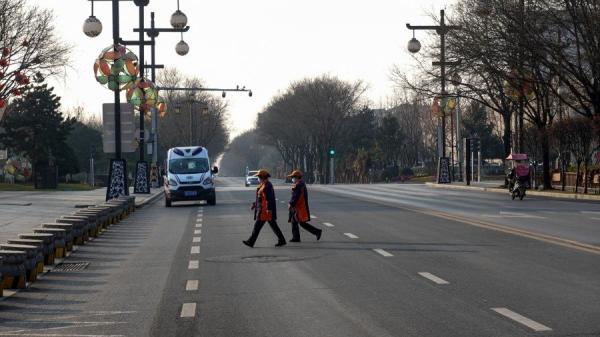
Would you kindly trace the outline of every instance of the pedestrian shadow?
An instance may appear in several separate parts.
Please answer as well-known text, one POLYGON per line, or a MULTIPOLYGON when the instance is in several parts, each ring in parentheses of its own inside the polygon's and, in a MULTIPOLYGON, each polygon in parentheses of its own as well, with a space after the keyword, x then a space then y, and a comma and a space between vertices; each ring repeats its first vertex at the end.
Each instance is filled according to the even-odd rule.
POLYGON ((480 251, 475 249, 455 248, 426 248, 428 245, 421 245, 421 246, 410 243, 375 242, 328 242, 318 243, 307 243, 303 245, 287 245, 279 249, 284 250, 288 249, 299 250, 314 250, 343 251, 371 251, 378 248, 388 251, 403 252, 417 252, 440 253, 477 253, 480 251), (333 246, 327 244, 335 244, 333 246))

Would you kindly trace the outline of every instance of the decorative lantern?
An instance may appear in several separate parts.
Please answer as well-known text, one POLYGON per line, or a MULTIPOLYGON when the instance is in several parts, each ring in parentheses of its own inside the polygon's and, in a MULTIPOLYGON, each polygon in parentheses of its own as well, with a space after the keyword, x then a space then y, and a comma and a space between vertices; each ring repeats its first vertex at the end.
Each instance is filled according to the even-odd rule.
POLYGON ((181 10, 177 9, 172 15, 170 21, 173 28, 178 29, 182 29, 187 26, 187 21, 188 21, 187 17, 181 10))
POLYGON ((142 112, 146 112, 157 105, 158 101, 158 90, 153 82, 145 78, 140 78, 135 81, 134 85, 129 88, 126 93, 127 101, 135 107, 142 112))
POLYGON ((408 50, 412 53, 416 53, 420 51, 421 47, 421 43, 414 37, 408 42, 408 50))
POLYGON ((105 85, 112 91, 118 91, 128 89, 134 85, 139 73, 138 60, 137 56, 127 48, 121 45, 111 45, 103 50, 97 59, 94 65, 94 72, 96 79, 100 84, 105 85))
POLYGON ((175 49, 177 54, 183 56, 189 53, 189 47, 187 43, 182 39, 179 43, 178 42, 175 49))
POLYGON ((155 108, 157 109, 157 113, 159 114, 159 117, 163 118, 166 116, 167 110, 167 106, 166 102, 163 97, 159 95, 155 108))
POLYGON ((93 15, 89 16, 84 22, 83 29, 84 34, 89 37, 96 37, 101 34, 103 26, 102 25, 101 21, 98 19, 93 15))

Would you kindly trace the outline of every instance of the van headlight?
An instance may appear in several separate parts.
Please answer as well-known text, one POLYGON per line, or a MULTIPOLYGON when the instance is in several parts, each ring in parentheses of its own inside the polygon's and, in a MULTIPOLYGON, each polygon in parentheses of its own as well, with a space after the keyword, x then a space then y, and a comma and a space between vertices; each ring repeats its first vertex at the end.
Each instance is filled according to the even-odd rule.
POLYGON ((213 183, 213 179, 211 177, 207 177, 204 181, 203 184, 206 185, 212 185, 213 183))
POLYGON ((173 179, 171 178, 168 180, 169 186, 176 186, 178 185, 176 181, 173 179))

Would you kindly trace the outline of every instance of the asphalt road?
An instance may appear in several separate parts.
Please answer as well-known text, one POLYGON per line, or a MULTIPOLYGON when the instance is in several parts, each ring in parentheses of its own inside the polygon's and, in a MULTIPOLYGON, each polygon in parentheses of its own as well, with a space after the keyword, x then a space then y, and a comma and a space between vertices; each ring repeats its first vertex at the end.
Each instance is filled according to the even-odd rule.
MULTIPOLYGON (((90 266, 79 272, 52 272, 28 289, 0 302, 0 336, 255 336, 260 337, 341 336, 600 336, 600 251, 554 239, 575 239, 591 245, 600 242, 597 227, 591 218, 598 207, 594 204, 531 198, 513 203, 504 195, 434 190, 424 186, 394 185, 311 187, 312 223, 324 229, 321 241, 302 231, 302 242, 275 249, 273 232, 266 225, 253 250, 240 243, 250 235, 252 219, 249 207, 255 189, 242 187, 242 179, 221 178, 216 207, 188 203, 165 209, 161 200, 138 212, 71 256, 69 262, 86 261, 90 266), (520 230, 515 232, 488 226, 499 225, 520 230)), ((278 186, 280 224, 288 240, 292 236, 285 210, 289 186, 278 186)))

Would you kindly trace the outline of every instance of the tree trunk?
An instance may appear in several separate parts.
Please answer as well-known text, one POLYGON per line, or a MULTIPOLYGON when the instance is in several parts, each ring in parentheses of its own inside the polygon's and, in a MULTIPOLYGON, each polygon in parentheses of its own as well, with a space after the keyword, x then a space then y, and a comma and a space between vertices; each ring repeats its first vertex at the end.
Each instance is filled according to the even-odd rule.
POLYGON ((589 171, 589 159, 586 159, 584 162, 584 194, 586 194, 588 193, 589 171))
POLYGON ((551 189, 552 187, 551 183, 550 168, 550 149, 548 137, 547 133, 540 130, 542 133, 542 147, 543 169, 543 183, 544 189, 551 189))
POLYGON ((576 195, 578 193, 578 189, 579 185, 580 177, 581 161, 579 159, 577 162, 577 169, 576 178, 575 187, 575 191, 576 195))
POLYGON ((511 132, 512 134, 511 125, 511 114, 507 114, 506 113, 502 114, 503 118, 504 130, 502 138, 503 142, 504 150, 504 158, 508 157, 510 155, 511 151, 511 132))

